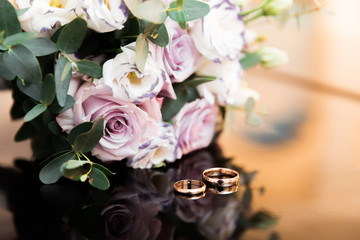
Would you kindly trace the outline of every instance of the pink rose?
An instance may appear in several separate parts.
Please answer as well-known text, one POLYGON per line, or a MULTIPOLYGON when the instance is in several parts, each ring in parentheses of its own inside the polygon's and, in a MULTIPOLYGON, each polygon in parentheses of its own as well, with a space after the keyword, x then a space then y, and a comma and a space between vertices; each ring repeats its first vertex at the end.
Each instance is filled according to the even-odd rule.
POLYGON ((74 92, 73 95, 76 101, 73 108, 61 114, 57 117, 57 121, 64 131, 68 131, 78 124, 88 121, 94 121, 101 117, 105 119, 104 135, 97 146, 92 150, 92 154, 103 161, 120 160, 133 155, 137 153, 139 146, 156 134, 157 128, 157 122, 153 119, 144 111, 134 104, 113 97, 110 89, 102 84, 94 85, 89 82, 79 82, 79 80, 72 80, 70 86, 69 93, 74 92))
POLYGON ((172 119, 174 123, 176 137, 177 137, 179 146, 182 154, 186 154, 192 151, 206 147, 209 145, 212 139, 215 132, 215 128, 218 116, 218 107, 209 103, 209 102, 204 99, 198 99, 192 102, 188 103, 187 102, 184 106, 174 118, 172 119))
POLYGON ((181 82, 188 78, 195 70, 199 57, 199 53, 195 46, 191 36, 189 35, 187 31, 180 28, 177 22, 170 19, 166 22, 166 27, 169 34, 169 43, 164 50, 164 56, 163 54, 165 68, 168 74, 171 78, 171 82, 181 82))

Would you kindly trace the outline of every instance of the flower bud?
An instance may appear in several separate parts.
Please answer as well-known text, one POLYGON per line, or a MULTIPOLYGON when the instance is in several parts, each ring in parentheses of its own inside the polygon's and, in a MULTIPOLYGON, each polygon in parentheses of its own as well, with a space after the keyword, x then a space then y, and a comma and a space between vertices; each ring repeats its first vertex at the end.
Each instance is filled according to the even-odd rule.
POLYGON ((266 16, 274 16, 278 15, 286 10, 293 5, 293 0, 270 0, 269 3, 264 6, 263 10, 263 14, 266 16))
POLYGON ((286 53, 276 48, 270 47, 261 47, 257 52, 259 55, 261 59, 261 65, 265 68, 269 68, 283 64, 287 62, 288 62, 288 57, 286 53))

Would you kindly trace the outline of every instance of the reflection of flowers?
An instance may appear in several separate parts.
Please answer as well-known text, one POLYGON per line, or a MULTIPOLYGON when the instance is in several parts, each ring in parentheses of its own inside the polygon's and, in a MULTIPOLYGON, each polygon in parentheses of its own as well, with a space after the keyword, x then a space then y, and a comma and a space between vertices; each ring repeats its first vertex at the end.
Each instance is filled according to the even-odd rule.
POLYGON ((233 233, 236 227, 236 221, 239 216, 238 212, 238 203, 236 199, 231 196, 223 196, 214 199, 214 204, 212 209, 198 222, 198 226, 199 230, 207 239, 212 240, 224 240, 229 238, 233 233))
MULTIPOLYGON (((195 152, 194 154, 190 154, 187 158, 182 160, 179 166, 178 173, 179 179, 194 179, 201 180, 202 173, 204 170, 213 166, 213 159, 209 152, 204 150, 204 151, 195 152)), ((211 207, 211 203, 212 199, 211 195, 208 195, 203 198, 199 199, 195 201, 177 198, 175 199, 176 203, 176 213, 183 221, 188 222, 194 222, 200 217, 204 216, 208 212, 211 207)))
POLYGON ((161 221, 155 217, 158 211, 157 206, 148 202, 141 201, 137 194, 137 193, 121 188, 114 193, 110 200, 110 203, 103 209, 102 214, 105 219, 105 225, 108 239, 116 239, 127 240, 140 239, 147 240, 156 239, 161 228, 161 221))

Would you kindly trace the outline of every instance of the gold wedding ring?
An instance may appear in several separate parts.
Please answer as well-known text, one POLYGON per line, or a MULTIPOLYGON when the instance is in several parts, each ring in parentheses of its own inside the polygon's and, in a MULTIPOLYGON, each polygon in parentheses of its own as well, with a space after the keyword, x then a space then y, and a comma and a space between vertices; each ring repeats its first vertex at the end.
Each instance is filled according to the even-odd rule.
POLYGON ((204 183, 210 187, 214 188, 215 187, 228 187, 239 184, 239 176, 238 172, 232 169, 226 168, 211 168, 205 170, 202 175, 204 183))
POLYGON ((224 187, 209 187, 208 186, 207 191, 213 194, 222 195, 230 194, 234 193, 238 191, 239 184, 235 184, 235 185, 224 187))
POLYGON ((174 191, 177 196, 183 196, 184 198, 193 199, 201 198, 201 197, 205 196, 206 186, 203 182, 196 180, 191 179, 187 179, 185 180, 181 180, 174 183, 174 191))

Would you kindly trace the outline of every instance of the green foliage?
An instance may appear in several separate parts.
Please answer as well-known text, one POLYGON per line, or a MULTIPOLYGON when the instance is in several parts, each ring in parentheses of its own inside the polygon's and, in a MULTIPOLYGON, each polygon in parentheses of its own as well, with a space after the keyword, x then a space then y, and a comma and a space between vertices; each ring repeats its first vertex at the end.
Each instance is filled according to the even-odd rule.
POLYGON ((16 11, 9 1, 5 0, 0 0, 0 32, 4 31, 4 35, 5 37, 21 32, 21 28, 20 23, 18 19, 16 11))
POLYGON ((56 95, 58 103, 61 107, 64 107, 67 99, 67 94, 70 82, 72 71, 71 62, 66 58, 62 56, 60 56, 57 62, 55 69, 55 79, 56 95))
POLYGON ((93 123, 91 122, 85 122, 78 125, 71 130, 68 136, 68 140, 71 145, 73 145, 75 142, 75 140, 79 135, 87 132, 90 131, 93 125, 93 123))
POLYGON ((93 168, 89 175, 89 184, 100 190, 105 190, 109 188, 110 184, 109 180, 108 179, 104 173, 99 169, 97 168, 93 168))
POLYGON ((22 15, 30 9, 28 8, 23 8, 21 9, 16 9, 16 12, 18 17, 22 15))
POLYGON ((87 29, 87 24, 85 20, 79 17, 73 20, 69 23, 65 25, 65 26, 61 31, 57 39, 56 45, 59 51, 64 51, 69 54, 73 53, 79 49, 85 37, 85 36, 87 29))
POLYGON ((136 51, 135 62, 137 67, 140 72, 143 72, 145 67, 145 64, 149 49, 149 45, 147 40, 145 37, 145 35, 141 33, 137 38, 136 41, 136 51))
POLYGON ((75 99, 70 95, 67 95, 66 97, 66 101, 64 107, 60 107, 62 106, 52 104, 50 108, 51 112, 56 113, 54 114, 58 114, 64 112, 69 109, 72 108, 75 103, 75 99))
POLYGON ((53 74, 47 74, 43 82, 41 87, 40 96, 41 102, 43 102, 46 106, 50 105, 53 101, 55 97, 55 83, 53 74))
POLYGON ((94 123, 91 129, 88 131, 77 136, 74 143, 74 152, 78 153, 79 152, 86 153, 91 151, 98 143, 101 138, 102 138, 104 129, 104 119, 102 118, 98 118, 94 123))
POLYGON ((149 23, 144 30, 144 33, 147 38, 152 42, 157 45, 161 47, 165 47, 167 46, 169 42, 169 38, 167 30, 164 24, 157 24, 149 23))
POLYGON ((93 166, 93 168, 96 168, 103 172, 106 176, 111 176, 115 174, 108 169, 102 165, 100 164, 94 163, 93 166))
POLYGON ((91 168, 91 166, 90 162, 86 161, 76 160, 69 160, 61 165, 60 170, 61 173, 63 177, 76 181, 78 181, 85 175, 87 178, 87 174, 91 168))
POLYGON ((42 74, 40 68, 39 63, 33 53, 27 48, 23 45, 20 44, 13 47, 7 52, 3 55, 3 60, 5 63, 7 68, 13 72, 16 75, 27 82, 35 83, 40 82, 42 78, 42 74))
POLYGON ((102 69, 100 65, 93 61, 85 60, 81 60, 76 62, 77 67, 79 72, 89 76, 95 78, 99 79, 102 78, 102 69))
POLYGON ((246 52, 245 55, 245 57, 240 60, 240 62, 242 66, 243 69, 245 70, 254 66, 260 63, 261 61, 261 56, 257 53, 250 53, 246 52))
POLYGON ((52 41, 48 39, 44 38, 35 38, 27 41, 23 44, 36 56, 43 56, 48 55, 57 51, 57 49, 56 44, 52 41))
POLYGON ((50 184, 54 183, 58 181, 62 175, 62 174, 60 170, 61 165, 71 159, 74 159, 75 155, 73 152, 66 152, 52 160, 43 167, 40 172, 39 175, 40 180, 45 184, 50 184))
POLYGON ((36 132, 36 131, 30 122, 25 122, 17 132, 14 139, 17 142, 19 142, 27 139, 34 135, 36 132))
POLYGON ((39 102, 40 102, 40 91, 42 83, 41 82, 33 83, 26 82, 21 80, 22 79, 17 78, 16 80, 16 84, 20 91, 22 92, 33 99, 39 102))
POLYGON ((0 77, 1 77, 6 80, 13 80, 16 76, 6 65, 3 59, 4 53, 0 53, 0 77))
POLYGON ((24 122, 28 122, 32 120, 37 117, 44 112, 48 108, 44 105, 42 104, 38 104, 34 106, 31 110, 27 112, 24 118, 24 122))
POLYGON ((35 37, 35 33, 27 32, 21 32, 10 36, 6 37, 3 42, 3 46, 8 47, 10 47, 17 44, 22 44, 31 39, 34 39, 35 37))

